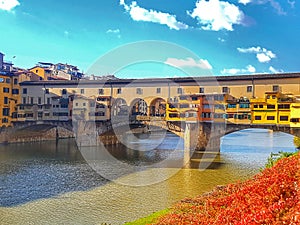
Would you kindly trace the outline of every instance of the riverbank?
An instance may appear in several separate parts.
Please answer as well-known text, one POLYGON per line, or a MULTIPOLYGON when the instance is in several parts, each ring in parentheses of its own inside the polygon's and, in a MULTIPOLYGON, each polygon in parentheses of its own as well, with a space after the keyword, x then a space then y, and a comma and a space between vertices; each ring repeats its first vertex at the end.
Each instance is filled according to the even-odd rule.
POLYGON ((151 216, 135 222, 127 223, 127 225, 144 224, 154 224, 158 225, 177 224, 257 224, 300 224, 300 203, 299 199, 300 193, 300 155, 298 153, 293 156, 281 159, 272 168, 267 168, 247 181, 216 187, 209 193, 193 198, 188 198, 184 199, 175 205, 168 211, 164 211, 156 217, 152 215, 151 216), (146 221, 146 223, 139 223, 142 221, 146 221))
POLYGON ((73 132, 63 128, 59 127, 55 127, 44 125, 39 125, 32 128, 27 128, 19 129, 11 127, 3 129, 0 132, 0 144, 21 143, 39 142, 44 141, 51 141, 59 139, 71 138, 75 138, 73 132))

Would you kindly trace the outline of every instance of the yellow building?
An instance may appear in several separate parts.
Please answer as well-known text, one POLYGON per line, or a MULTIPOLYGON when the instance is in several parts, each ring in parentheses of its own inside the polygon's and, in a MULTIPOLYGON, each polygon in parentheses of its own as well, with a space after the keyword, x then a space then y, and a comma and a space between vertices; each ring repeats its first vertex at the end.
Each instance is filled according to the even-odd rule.
POLYGON ((13 74, 14 73, 4 73, 0 74, 0 127, 4 127, 11 126, 13 121, 15 121, 17 117, 17 110, 16 106, 18 103, 20 99, 20 90, 18 76, 13 74))
POLYGON ((266 92, 265 94, 265 98, 255 99, 251 99, 252 121, 253 124, 270 124, 285 125, 289 125, 290 123, 290 114, 291 112, 290 107, 294 100, 294 98, 288 95, 285 95, 279 92, 266 92))
POLYGON ((251 114, 251 122, 254 124, 277 124, 277 120, 278 116, 277 111, 277 103, 279 96, 279 92, 266 92, 264 98, 258 98, 252 99, 250 100, 252 113, 251 114))
POLYGON ((295 127, 300 128, 300 102, 295 102, 297 103, 293 103, 291 104, 290 113, 290 127, 295 127))

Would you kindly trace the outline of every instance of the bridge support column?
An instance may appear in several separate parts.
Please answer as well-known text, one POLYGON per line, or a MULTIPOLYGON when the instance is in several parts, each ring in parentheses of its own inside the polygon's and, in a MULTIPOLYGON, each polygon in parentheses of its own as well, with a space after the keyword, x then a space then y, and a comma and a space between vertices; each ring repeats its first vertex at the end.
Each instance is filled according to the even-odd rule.
POLYGON ((188 123, 188 121, 185 125, 184 140, 184 149, 185 151, 189 151, 193 150, 197 147, 198 131, 198 123, 188 123))
POLYGON ((195 150, 199 151, 218 152, 220 151, 220 140, 225 133, 226 128, 225 123, 200 123, 199 126, 198 134, 198 138, 196 140, 198 141, 195 150))

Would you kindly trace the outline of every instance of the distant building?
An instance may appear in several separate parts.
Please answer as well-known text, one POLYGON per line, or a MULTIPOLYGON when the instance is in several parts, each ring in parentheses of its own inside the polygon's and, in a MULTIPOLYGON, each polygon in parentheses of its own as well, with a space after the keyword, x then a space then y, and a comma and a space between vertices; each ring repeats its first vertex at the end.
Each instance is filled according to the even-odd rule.
POLYGON ((41 77, 42 80, 78 80, 82 78, 83 77, 83 73, 81 73, 77 67, 72 65, 60 63, 56 64, 44 62, 39 62, 36 66, 30 69, 30 71, 36 74, 41 77))
POLYGON ((3 66, 3 62, 4 54, 0 52, 0 72, 2 70, 3 66))

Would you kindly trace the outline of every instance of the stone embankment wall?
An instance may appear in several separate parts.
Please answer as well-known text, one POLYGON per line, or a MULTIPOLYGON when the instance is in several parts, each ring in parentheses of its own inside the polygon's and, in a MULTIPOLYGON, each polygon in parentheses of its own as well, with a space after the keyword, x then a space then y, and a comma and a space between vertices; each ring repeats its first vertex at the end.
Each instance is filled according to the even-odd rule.
POLYGON ((58 128, 54 127, 50 129, 31 130, 29 129, 24 129, 6 128, 0 131, 0 143, 20 143, 33 142, 46 141, 59 139, 68 138, 73 138, 74 136, 73 132, 70 131, 66 129, 59 127, 58 128))

